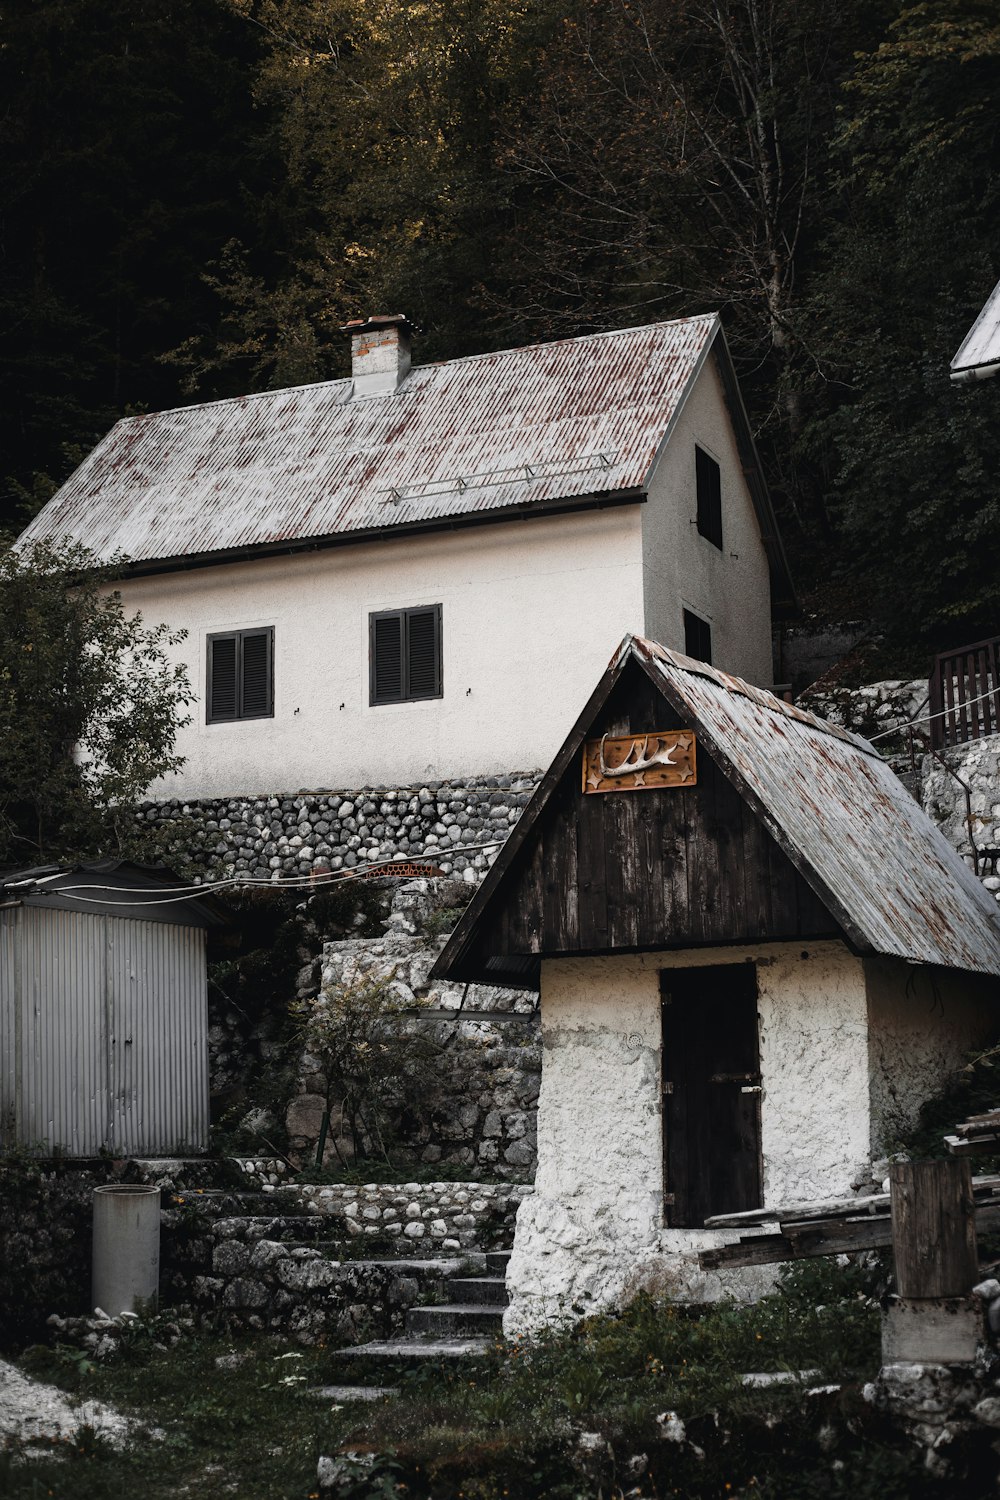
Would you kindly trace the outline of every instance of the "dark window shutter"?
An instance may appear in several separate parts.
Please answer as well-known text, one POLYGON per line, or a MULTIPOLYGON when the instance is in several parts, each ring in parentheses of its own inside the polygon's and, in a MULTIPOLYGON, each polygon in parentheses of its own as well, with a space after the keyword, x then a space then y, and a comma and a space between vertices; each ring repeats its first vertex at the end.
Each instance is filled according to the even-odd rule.
POLYGON ((697 660, 712 664, 711 628, 709 624, 692 612, 685 609, 683 613, 685 640, 685 654, 697 660))
POLYGON ((442 692, 441 647, 441 605, 434 605, 370 615, 370 701, 373 705, 440 697, 442 692))
POLYGON ((722 551, 723 545, 721 505, 721 472, 718 463, 708 454, 696 446, 697 527, 700 534, 722 551))
POLYGON ((403 613, 371 616, 371 700, 374 704, 398 701, 403 698, 403 613))
POLYGON ((237 659, 238 637, 234 635, 210 637, 208 645, 208 718, 210 722, 236 719, 238 711, 237 680, 237 659))
POLYGON ((438 609, 434 608, 407 611, 407 688, 406 695, 410 700, 437 696, 440 691, 438 609))
POLYGON ((271 692, 272 681, 271 662, 271 630, 256 632, 245 632, 242 636, 242 691, 241 718, 268 717, 272 713, 271 692))

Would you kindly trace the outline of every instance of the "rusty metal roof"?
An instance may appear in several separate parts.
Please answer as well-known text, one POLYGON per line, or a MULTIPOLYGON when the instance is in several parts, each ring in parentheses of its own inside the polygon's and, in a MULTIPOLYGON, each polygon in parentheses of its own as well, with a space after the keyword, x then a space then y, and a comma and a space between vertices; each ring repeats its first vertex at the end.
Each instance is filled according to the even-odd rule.
POLYGON ((357 398, 347 379, 121 419, 28 527, 21 540, 77 538, 102 557, 123 552, 136 564, 194 558, 439 523, 478 512, 499 513, 589 497, 641 494, 657 451, 713 343, 724 344, 716 314, 414 367, 395 392, 357 398))
POLYGON ((625 638, 582 716, 561 749, 438 962, 434 974, 471 976, 467 966, 481 913, 503 902, 504 876, 531 833, 623 671, 637 662, 761 819, 859 951, 1000 976, 1000 912, 995 902, 870 743, 753 685, 643 639, 625 638))
POLYGON ((730 777, 747 794, 783 848, 860 947, 908 960, 1000 975, 1000 909, 873 746, 865 740, 735 678, 638 638, 626 647, 650 663, 677 708, 693 722, 730 777))
POLYGON ((963 381, 987 378, 1000 372, 1000 283, 997 283, 951 363, 951 378, 956 381, 963 381))

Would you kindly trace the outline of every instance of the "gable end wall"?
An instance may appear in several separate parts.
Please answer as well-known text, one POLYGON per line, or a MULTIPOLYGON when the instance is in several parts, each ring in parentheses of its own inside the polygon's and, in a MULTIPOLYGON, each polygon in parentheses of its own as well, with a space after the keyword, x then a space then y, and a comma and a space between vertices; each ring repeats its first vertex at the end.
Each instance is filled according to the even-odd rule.
POLYGON ((707 358, 682 409, 650 482, 648 502, 642 512, 644 609, 647 636, 672 649, 684 652, 683 608, 687 608, 711 624, 713 663, 764 688, 773 684, 769 568, 754 507, 747 486, 715 359, 707 358), (695 445, 701 445, 721 468, 723 550, 698 533, 695 473, 695 445))

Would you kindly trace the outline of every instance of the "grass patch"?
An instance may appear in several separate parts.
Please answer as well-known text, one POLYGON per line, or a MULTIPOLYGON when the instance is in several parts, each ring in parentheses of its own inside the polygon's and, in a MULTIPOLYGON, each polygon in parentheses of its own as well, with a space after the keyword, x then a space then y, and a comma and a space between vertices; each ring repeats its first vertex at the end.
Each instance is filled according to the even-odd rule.
POLYGON ((346 1425, 342 1415, 297 1394, 303 1386, 321 1383, 322 1350, 305 1350, 268 1338, 196 1337, 167 1350, 141 1332, 111 1361, 89 1369, 68 1350, 35 1347, 25 1353, 20 1363, 28 1372, 81 1396, 106 1401, 163 1433, 162 1440, 139 1434, 127 1450, 118 1454, 100 1440, 62 1446, 54 1455, 20 1461, 16 1452, 0 1452, 0 1494, 22 1500, 52 1496, 59 1500, 175 1500, 179 1496, 238 1495, 241 1500, 302 1500, 315 1490, 317 1456, 339 1442, 346 1425), (215 1360, 233 1358, 233 1367, 218 1368, 215 1360))
MULTIPOLYGON (((310 1165, 287 1180, 293 1184, 310 1186, 325 1185, 346 1185, 362 1187, 370 1184, 402 1186, 410 1182, 423 1185, 439 1182, 478 1183, 477 1167, 455 1162, 422 1163, 391 1156, 387 1158, 367 1157, 357 1162, 345 1163, 328 1163, 321 1167, 310 1165)), ((508 1179, 501 1180, 486 1177, 485 1181, 498 1181, 505 1186, 508 1179)))
MULTIPOLYGON (((956 1480, 935 1481, 924 1471, 921 1454, 888 1429, 859 1393, 879 1365, 879 1314, 862 1273, 817 1261, 790 1269, 781 1290, 749 1309, 721 1304, 700 1316, 641 1297, 622 1315, 588 1318, 569 1331, 495 1350, 489 1358, 442 1369, 378 1371, 378 1381, 400 1386, 400 1398, 372 1406, 348 1405, 333 1411, 296 1394, 305 1385, 353 1383, 363 1372, 326 1349, 300 1350, 273 1340, 192 1339, 167 1352, 141 1330, 112 1363, 89 1371, 60 1351, 34 1351, 25 1360, 36 1372, 136 1413, 167 1433, 162 1443, 144 1439, 119 1456, 95 1443, 61 1464, 46 1457, 21 1466, 0 1458, 0 1494, 95 1499, 237 1494, 243 1500, 304 1500, 315 1493, 318 1455, 331 1455, 337 1500, 540 1500, 661 1500, 668 1496, 721 1500, 737 1495, 779 1500, 952 1500, 956 1480), (836 1394, 809 1397, 801 1387, 749 1390, 739 1383, 743 1371, 821 1369, 822 1380, 843 1382, 836 1394), (685 1441, 671 1441, 660 1418, 672 1411, 685 1424, 685 1441), (216 1358, 234 1353, 244 1357, 235 1368, 218 1369, 216 1358)), ((961 1484, 965 1497, 994 1492, 992 1475, 982 1489, 971 1470, 961 1484)))
MULTIPOLYGON (((860 1274, 823 1264, 789 1276, 783 1291, 750 1308, 719 1306, 699 1317, 640 1296, 622 1316, 588 1318, 571 1331, 498 1350, 491 1359, 453 1371, 399 1372, 404 1396, 357 1421, 346 1441, 392 1456, 411 1495, 444 1500, 503 1500, 503 1496, 559 1500, 602 1494, 722 1496, 736 1492, 789 1496, 830 1494, 831 1459, 822 1453, 817 1401, 799 1390, 748 1390, 739 1383, 743 1371, 819 1368, 827 1379, 854 1382, 832 1419, 848 1434, 848 1422, 872 1422, 857 1393, 857 1380, 870 1377, 879 1364, 879 1315, 860 1274), (658 1416, 675 1411, 687 1426, 690 1441, 680 1445, 666 1440, 658 1416), (802 1477, 802 1463, 816 1467, 816 1488, 808 1489, 802 1477)), ((903 1480, 895 1491, 880 1479, 880 1496, 925 1493, 912 1483, 910 1454, 889 1449, 885 1469, 898 1468, 903 1480)))

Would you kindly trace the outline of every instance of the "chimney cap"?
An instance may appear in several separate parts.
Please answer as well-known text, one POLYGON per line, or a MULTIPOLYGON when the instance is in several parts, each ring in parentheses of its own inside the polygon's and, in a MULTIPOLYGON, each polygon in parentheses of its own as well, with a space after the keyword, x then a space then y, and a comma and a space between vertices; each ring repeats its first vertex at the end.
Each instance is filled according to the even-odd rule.
POLYGON ((375 314, 362 318, 349 320, 340 330, 354 335, 395 327, 406 337, 417 331, 415 327, 404 314, 398 314, 375 314))

